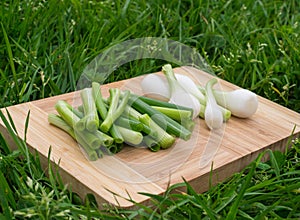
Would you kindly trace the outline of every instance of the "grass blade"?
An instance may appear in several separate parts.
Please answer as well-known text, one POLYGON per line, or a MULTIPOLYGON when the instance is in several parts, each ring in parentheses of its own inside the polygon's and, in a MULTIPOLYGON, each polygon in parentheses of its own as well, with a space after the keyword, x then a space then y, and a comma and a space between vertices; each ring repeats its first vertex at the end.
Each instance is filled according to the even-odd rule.
POLYGON ((184 180, 186 184, 188 194, 192 195, 192 199, 190 201, 195 205, 201 206, 201 207, 210 219, 214 220, 215 218, 216 220, 216 215, 212 209, 208 206, 206 201, 202 198, 201 194, 197 194, 195 191, 188 182, 185 181, 187 180, 184 180))
POLYGON ((10 204, 14 210, 16 207, 16 203, 14 199, 13 193, 8 184, 1 170, 0 171, 0 202, 1 200, 0 206, 3 213, 7 220, 8 219, 12 219, 12 217, 10 209, 10 204))
POLYGON ((14 82, 16 90, 16 97, 18 97, 19 93, 19 89, 18 80, 15 67, 13 57, 11 46, 11 45, 8 38, 6 31, 2 22, 1 23, 2 29, 4 37, 5 43, 6 43, 6 47, 8 54, 9 61, 11 68, 11 70, 13 74, 14 82))
POLYGON ((240 190, 234 202, 230 208, 229 212, 226 218, 226 220, 230 220, 235 219, 239 209, 238 208, 241 203, 241 201, 243 198, 247 188, 248 188, 252 177, 253 177, 254 172, 256 167, 256 163, 258 162, 253 162, 247 175, 245 182, 243 182, 240 190))
POLYGON ((5 111, 6 109, 7 116, 9 120, 10 125, 13 130, 16 134, 18 134, 17 130, 15 126, 12 118, 10 114, 7 109, 6 107, 5 111))
POLYGON ((0 117, 4 124, 10 135, 13 139, 16 144, 19 148, 22 148, 22 144, 20 140, 16 134, 16 129, 13 122, 10 114, 8 110, 6 108, 6 111, 8 115, 9 121, 10 121, 9 123, 2 111, 0 111, 0 117))
POLYGON ((23 139, 24 137, 24 142, 26 142, 27 133, 29 124, 30 113, 30 109, 27 114, 25 124, 24 135, 23 139))
POLYGON ((3 153, 7 155, 7 154, 11 153, 11 151, 6 141, 1 133, 0 134, 0 143, 1 149, 0 147, 1 151, 0 152, 2 151, 5 152, 3 153))
POLYGON ((274 170, 276 176, 279 177, 280 175, 280 170, 277 159, 274 153, 274 152, 269 149, 266 151, 269 153, 270 157, 270 162, 274 170))

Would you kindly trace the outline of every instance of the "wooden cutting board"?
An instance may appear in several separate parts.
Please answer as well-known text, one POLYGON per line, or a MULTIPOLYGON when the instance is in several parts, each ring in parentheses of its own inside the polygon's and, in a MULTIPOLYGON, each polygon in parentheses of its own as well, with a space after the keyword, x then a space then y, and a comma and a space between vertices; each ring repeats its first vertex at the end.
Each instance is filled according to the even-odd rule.
MULTIPOLYGON (((258 156, 258 154, 267 149, 278 150, 284 150, 294 128, 294 137, 299 136, 300 130, 300 114, 297 113, 259 96, 259 106, 255 115, 247 119, 231 118, 218 133, 210 132, 202 119, 195 119, 196 125, 190 140, 186 141, 178 139, 172 148, 154 153, 144 148, 138 148, 126 146, 121 152, 113 156, 107 156, 94 162, 88 161, 81 152, 77 144, 64 132, 50 125, 47 121, 47 114, 55 111, 54 106, 57 100, 65 100, 76 107, 81 103, 78 91, 70 93, 35 101, 13 106, 7 108, 12 117, 20 137, 24 137, 25 119, 30 109, 30 116, 29 125, 27 133, 27 143, 30 150, 36 150, 40 154, 42 165, 47 168, 47 158, 50 146, 52 151, 50 156, 53 163, 59 163, 60 173, 64 182, 70 185, 71 189, 83 198, 88 193, 94 194, 100 207, 107 202, 117 206, 130 208, 134 205, 126 199, 130 198, 139 203, 146 203, 150 198, 138 193, 145 192, 155 194, 163 194, 168 186, 177 183, 187 180, 198 193, 208 190, 210 183, 215 184, 223 180, 242 169, 258 156)), ((104 97, 108 95, 108 89, 114 87, 130 90, 138 94, 142 94, 139 82, 144 76, 138 77, 101 86, 104 97)), ((174 69, 176 73, 188 74, 198 83, 203 85, 213 76, 188 66, 174 69)), ((239 87, 219 79, 221 90, 231 90, 239 87)), ((2 121, 0 119, 0 131, 9 142, 10 138, 2 121)))

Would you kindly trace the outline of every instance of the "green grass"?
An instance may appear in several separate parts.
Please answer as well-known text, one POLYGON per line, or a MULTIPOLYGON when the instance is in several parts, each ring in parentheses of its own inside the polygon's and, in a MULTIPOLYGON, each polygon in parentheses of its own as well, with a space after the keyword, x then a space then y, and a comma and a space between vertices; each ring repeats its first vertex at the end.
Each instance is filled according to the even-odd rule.
MULTIPOLYGON (((172 0, 168 1, 141 0, 89 1, 78 0, 66 1, 52 0, 48 1, 28 0, 2 1, 0 5, 0 107, 3 107, 69 92, 75 90, 77 82, 85 66, 99 54, 112 46, 127 40, 143 37, 160 37, 175 40, 197 49, 218 76, 239 86, 250 89, 258 94, 300 113, 300 54, 299 50, 300 40, 300 2, 296 0, 285 1, 281 0, 271 1, 252 0, 246 1, 215 0, 205 1, 172 0)), ((82 201, 62 184, 55 169, 47 169, 48 175, 41 169, 38 156, 27 151, 24 142, 15 139, 19 148, 13 152, 6 140, 0 134, 0 213, 0 217, 10 219, 13 215, 17 218, 32 217, 43 219, 70 217, 77 219, 80 214, 84 218, 125 218, 166 219, 199 218, 216 219, 237 216, 236 219, 299 218, 300 209, 299 205, 299 140, 295 140, 291 148, 284 153, 274 152, 264 152, 272 157, 269 162, 261 162, 260 157, 241 172, 203 194, 197 194, 186 182, 173 186, 162 196, 149 195, 153 200, 153 205, 147 207, 140 205, 140 209, 133 211, 111 208, 100 211, 95 209, 92 196, 82 201), (187 194, 177 194, 170 190, 183 185, 187 186, 187 194)), ((165 61, 150 59, 128 62, 113 72, 105 82, 110 82, 160 70, 165 61)))

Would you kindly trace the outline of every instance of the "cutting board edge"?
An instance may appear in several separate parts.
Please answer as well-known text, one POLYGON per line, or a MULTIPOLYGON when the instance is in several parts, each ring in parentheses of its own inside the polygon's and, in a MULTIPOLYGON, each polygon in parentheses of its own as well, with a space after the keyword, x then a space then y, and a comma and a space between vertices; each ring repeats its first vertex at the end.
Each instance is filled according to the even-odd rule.
MULTIPOLYGON (((212 167, 211 173, 210 171, 200 176, 190 179, 186 179, 189 185, 193 187, 197 193, 203 193, 209 190, 211 186, 215 186, 220 183, 222 183, 227 180, 231 178, 234 173, 237 173, 242 171, 259 157, 260 154, 264 154, 261 158, 261 162, 265 162, 270 159, 270 154, 268 154, 267 150, 284 152, 286 149, 291 147, 290 140, 296 138, 300 138, 300 128, 297 132, 275 143, 270 144, 263 147, 249 154, 243 156, 243 160, 233 160, 226 164, 222 166, 216 168, 212 167), (227 169, 231 167, 232 169, 227 169), (198 186, 201 185, 201 187, 198 186)), ((181 187, 175 188, 175 192, 186 192, 186 187, 181 187)))

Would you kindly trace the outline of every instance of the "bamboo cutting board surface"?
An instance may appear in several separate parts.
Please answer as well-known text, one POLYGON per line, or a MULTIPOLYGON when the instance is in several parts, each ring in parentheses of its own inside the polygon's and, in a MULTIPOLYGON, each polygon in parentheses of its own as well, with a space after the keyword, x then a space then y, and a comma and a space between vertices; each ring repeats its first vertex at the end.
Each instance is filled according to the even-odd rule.
MULTIPOLYGON (((83 198, 88 193, 94 194, 100 207, 107 202, 117 206, 128 207, 134 206, 128 199, 130 198, 139 203, 147 203, 149 198, 138 193, 143 192, 155 194, 163 194, 168 186, 186 180, 192 185, 197 192, 207 191, 210 183, 216 184, 242 169, 258 156, 258 154, 267 149, 278 150, 284 150, 294 128, 294 137, 299 136, 300 130, 300 114, 290 110, 266 99, 259 97, 259 106, 257 111, 251 118, 243 119, 232 117, 216 134, 209 131, 202 119, 195 119, 196 124, 191 139, 187 141, 177 139, 175 145, 169 149, 153 153, 146 149, 126 146, 121 152, 113 156, 106 156, 92 163, 86 159, 75 141, 64 132, 48 123, 47 118, 48 113, 55 112, 54 105, 59 100, 65 100, 74 106, 81 104, 79 91, 35 101, 13 106, 7 108, 12 117, 20 137, 24 138, 25 119, 30 109, 30 117, 26 140, 29 148, 36 151, 40 154, 42 165, 46 168, 48 153, 51 146, 51 163, 59 163, 60 173, 64 182, 70 185, 71 189, 83 198)), ((145 76, 138 77, 101 86, 104 97, 108 95, 108 88, 117 87, 123 90, 128 89, 138 94, 142 94, 139 81, 145 76)), ((199 70, 189 67, 174 68, 175 73, 189 74, 197 83, 204 85, 212 76, 199 70)), ((231 90, 239 87, 219 79, 222 90, 231 90)), ((9 135, 2 121, 0 119, 0 132, 10 141, 9 135)))

